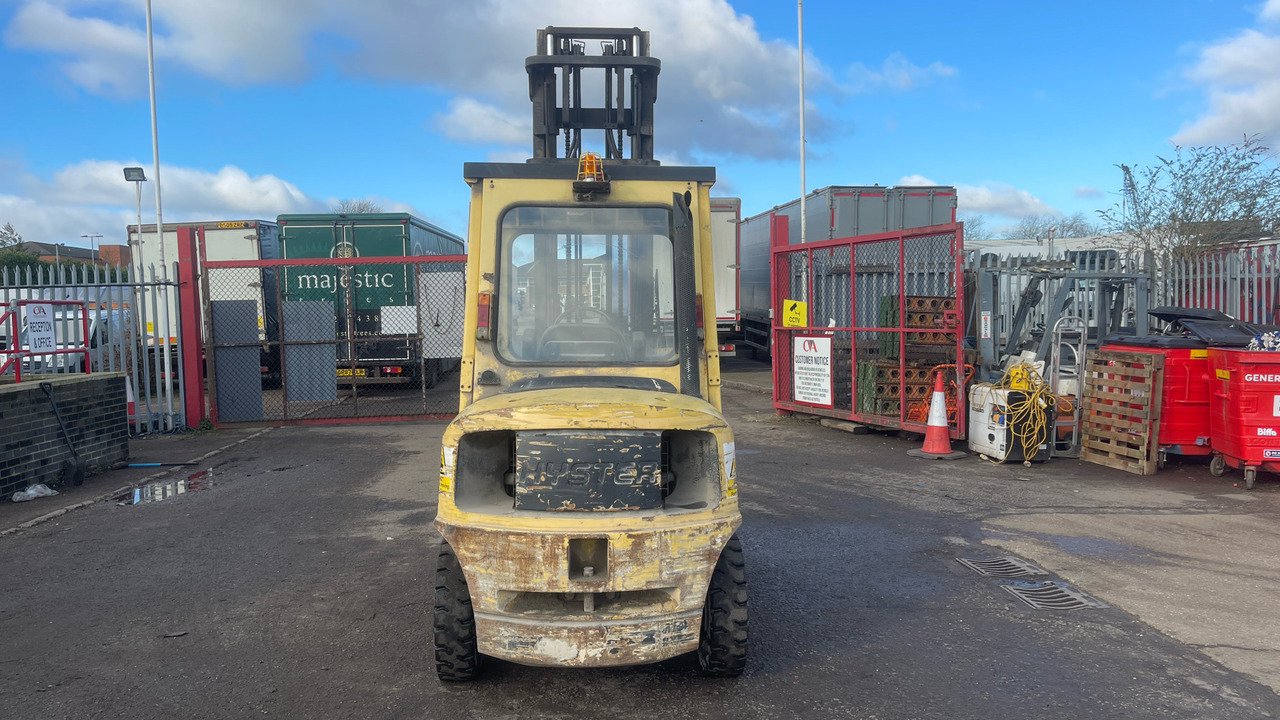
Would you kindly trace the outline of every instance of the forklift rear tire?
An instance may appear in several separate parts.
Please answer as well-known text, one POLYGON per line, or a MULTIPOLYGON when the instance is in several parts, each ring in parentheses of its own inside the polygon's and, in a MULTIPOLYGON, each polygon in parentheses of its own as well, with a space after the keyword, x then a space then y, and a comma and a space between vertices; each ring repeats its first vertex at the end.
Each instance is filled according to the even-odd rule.
POLYGON ((738 538, 735 534, 730 539, 721 554, 713 571, 703 608, 699 645, 697 653, 699 665, 704 674, 714 677, 738 677, 746 665, 748 636, 747 587, 743 554, 738 538))
POLYGON ((481 657, 478 652, 474 615, 465 576, 454 552, 448 544, 442 541, 436 570, 433 621, 436 666, 438 676, 441 680, 451 682, 472 680, 478 675, 481 665, 481 657))

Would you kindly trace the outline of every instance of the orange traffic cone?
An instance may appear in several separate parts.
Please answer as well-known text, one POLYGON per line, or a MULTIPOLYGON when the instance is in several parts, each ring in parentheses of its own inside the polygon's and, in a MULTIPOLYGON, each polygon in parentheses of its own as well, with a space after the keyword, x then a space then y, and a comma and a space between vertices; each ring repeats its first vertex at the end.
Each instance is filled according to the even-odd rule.
POLYGON ((940 370, 935 376, 935 382, 929 410, 923 447, 917 450, 909 450, 907 455, 932 459, 950 460, 968 456, 965 452, 951 451, 943 376, 940 370))
POLYGON ((132 385, 130 377, 126 376, 126 391, 127 417, 129 421, 132 421, 135 416, 135 399, 132 385))

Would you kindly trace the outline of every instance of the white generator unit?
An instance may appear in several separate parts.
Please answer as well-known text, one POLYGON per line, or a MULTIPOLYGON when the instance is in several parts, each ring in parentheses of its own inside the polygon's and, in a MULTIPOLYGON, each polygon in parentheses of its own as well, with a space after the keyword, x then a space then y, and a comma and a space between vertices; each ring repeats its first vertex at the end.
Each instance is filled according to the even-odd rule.
MULTIPOLYGON (((1016 406, 1027 401, 1027 393, 1021 390, 1000 388, 985 383, 972 386, 969 392, 968 442, 970 450, 997 462, 1013 461, 1018 462, 1042 462, 1048 459, 1050 450, 1047 433, 1053 431, 1053 409, 1051 405, 1038 410, 1043 422, 1045 437, 1030 458, 1024 457, 1022 434, 1033 430, 1026 419, 1020 423, 1014 419, 1009 409, 1011 402, 1016 406)), ((1034 414, 1029 417, 1034 421, 1034 414)))

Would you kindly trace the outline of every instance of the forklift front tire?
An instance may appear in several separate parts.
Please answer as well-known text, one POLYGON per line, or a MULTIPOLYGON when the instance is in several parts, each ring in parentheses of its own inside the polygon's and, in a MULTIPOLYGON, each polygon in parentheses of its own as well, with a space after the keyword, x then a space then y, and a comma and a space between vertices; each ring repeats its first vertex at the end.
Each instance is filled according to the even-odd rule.
POLYGON ((715 565, 704 604, 697 655, 700 668, 704 674, 714 677, 738 677, 743 671, 746 663, 748 635, 747 590, 744 559, 739 539, 734 535, 729 540, 715 565))
POLYGON ((437 674, 441 680, 451 682, 472 680, 477 676, 481 666, 481 657, 478 652, 474 616, 465 576, 454 552, 447 542, 442 541, 436 570, 433 619, 434 641, 437 674))

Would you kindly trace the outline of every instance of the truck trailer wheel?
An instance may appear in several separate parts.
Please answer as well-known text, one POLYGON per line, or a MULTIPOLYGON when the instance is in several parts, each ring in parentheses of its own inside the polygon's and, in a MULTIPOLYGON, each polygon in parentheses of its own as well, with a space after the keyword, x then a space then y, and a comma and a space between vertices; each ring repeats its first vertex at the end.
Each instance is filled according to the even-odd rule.
POLYGON ((703 609, 698 650, 698 662, 703 673, 713 677, 738 677, 742 672, 746 664, 748 635, 747 590, 744 559, 739 539, 735 535, 730 538, 721 554, 713 571, 703 609))
POLYGON ((444 681, 464 681, 473 679, 478 674, 481 664, 481 657, 478 652, 474 616, 465 576, 453 550, 447 543, 442 541, 439 554, 435 582, 433 621, 435 656, 438 677, 444 681))

